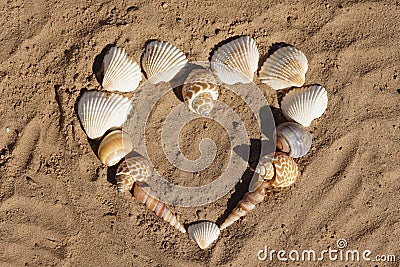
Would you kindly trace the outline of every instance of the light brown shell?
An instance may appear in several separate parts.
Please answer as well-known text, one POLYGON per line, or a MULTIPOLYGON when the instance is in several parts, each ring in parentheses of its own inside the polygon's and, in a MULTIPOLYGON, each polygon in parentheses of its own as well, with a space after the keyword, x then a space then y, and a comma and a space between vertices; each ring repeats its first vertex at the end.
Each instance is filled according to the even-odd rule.
POLYGON ((147 159, 142 156, 138 155, 132 156, 128 155, 124 161, 118 166, 117 170, 116 177, 118 192, 122 193, 131 190, 133 186, 134 182, 145 182, 149 178, 152 173, 152 169, 147 159))
POLYGON ((134 196, 136 200, 140 203, 145 204, 147 208, 155 212, 158 217, 160 217, 178 230, 183 233, 187 233, 184 227, 177 219, 177 218, 171 211, 167 205, 159 200, 155 192, 151 189, 149 194, 137 183, 135 183, 134 188, 134 196))
POLYGON ((112 166, 116 164, 133 149, 133 145, 130 137, 127 133, 120 130, 115 130, 108 134, 102 141, 98 149, 98 156, 102 163, 108 166, 112 166))

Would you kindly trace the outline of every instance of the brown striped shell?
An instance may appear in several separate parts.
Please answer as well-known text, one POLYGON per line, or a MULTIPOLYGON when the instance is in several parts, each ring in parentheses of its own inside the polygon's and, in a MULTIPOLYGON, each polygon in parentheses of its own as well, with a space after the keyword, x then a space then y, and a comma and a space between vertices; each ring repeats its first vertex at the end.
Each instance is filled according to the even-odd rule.
POLYGON ((120 130, 115 130, 108 134, 102 141, 99 146, 98 151, 98 156, 102 163, 108 166, 112 166, 116 164, 133 149, 133 145, 130 137, 127 133, 120 130))
POLYGON ((154 190, 150 190, 148 194, 138 183, 135 183, 134 188, 134 196, 136 200, 140 203, 145 204, 147 208, 155 212, 158 217, 160 217, 181 232, 186 234, 186 230, 184 227, 177 219, 177 218, 171 211, 167 205, 159 200, 154 190))
POLYGON ((148 179, 152 172, 152 169, 147 159, 142 156, 138 155, 134 156, 128 156, 118 167, 117 170, 116 177, 118 192, 122 193, 130 190, 133 186, 134 182, 144 182, 148 179))
POLYGON ((194 69, 188 76, 182 88, 182 93, 183 97, 189 108, 193 112, 199 114, 203 116, 208 116, 213 107, 213 101, 218 99, 218 86, 216 81, 213 75, 209 70, 203 69, 194 69))
POLYGON ((276 187, 280 188, 290 186, 297 180, 298 174, 298 170, 297 165, 291 157, 284 153, 280 152, 264 155, 260 161, 256 170, 259 175, 259 181, 254 182, 250 187, 254 187, 254 192, 247 192, 243 198, 232 212, 222 224, 219 228, 222 230, 233 224, 236 221, 247 214, 250 210, 254 209, 256 205, 262 202, 265 198, 266 190, 271 187, 276 187))

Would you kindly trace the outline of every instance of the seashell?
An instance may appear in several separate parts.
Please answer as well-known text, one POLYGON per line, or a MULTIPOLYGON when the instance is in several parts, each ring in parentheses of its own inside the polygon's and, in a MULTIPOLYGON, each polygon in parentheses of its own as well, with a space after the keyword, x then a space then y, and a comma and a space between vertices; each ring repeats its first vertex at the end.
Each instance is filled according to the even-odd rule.
POLYGON ((254 73, 258 67, 259 54, 255 40, 248 36, 243 36, 219 47, 214 53, 211 59, 211 68, 216 75, 223 83, 231 85, 237 83, 251 83, 254 77, 254 73))
POLYGON ((268 154, 262 157, 257 167, 256 172, 258 175, 258 180, 250 182, 249 192, 246 193, 242 200, 238 203, 236 207, 227 218, 220 227, 221 231, 226 228, 244 216, 258 204, 264 200, 267 189, 274 187, 283 188, 292 185, 297 180, 298 174, 298 170, 297 165, 291 157, 284 153, 280 152, 268 154))
POLYGON ((308 69, 308 61, 304 53, 298 49, 292 46, 285 46, 277 50, 268 58, 266 60, 260 70, 259 75, 260 80, 275 90, 285 89, 291 87, 302 87, 305 81, 305 76, 308 69))
POLYGON ((306 130, 303 126, 297 123, 293 122, 286 122, 279 125, 276 129, 276 147, 281 151, 286 153, 290 156, 294 158, 298 158, 304 156, 310 149, 312 142, 312 136, 310 132, 306 130))
POLYGON ((90 139, 97 139, 103 136, 105 132, 112 128, 121 126, 125 121, 132 107, 131 102, 128 98, 115 94, 108 96, 106 92, 88 91, 83 94, 80 99, 78 105, 78 115, 86 133, 90 139))
POLYGON ((178 221, 176 217, 171 211, 166 204, 160 201, 156 195, 155 191, 151 190, 149 194, 137 183, 135 183, 134 190, 134 196, 136 200, 140 203, 145 204, 147 208, 155 212, 157 216, 163 218, 163 220, 167 222, 174 227, 183 233, 186 233, 186 231, 182 224, 178 221))
POLYGON ((122 48, 112 47, 105 56, 103 61, 104 77, 102 83, 103 88, 108 91, 130 92, 135 90, 138 86, 142 78, 141 71, 139 65, 135 62, 128 58, 126 51, 122 48))
POLYGON ((188 61, 184 53, 171 44, 164 42, 156 41, 152 41, 146 46, 146 50, 143 56, 141 61, 142 67, 146 74, 148 79, 152 84, 156 84, 160 82, 168 82, 173 79, 180 70, 186 65, 188 61))
POLYGON ((152 173, 152 169, 148 160, 143 157, 139 155, 131 156, 128 155, 122 163, 117 167, 116 177, 118 192, 122 193, 131 190, 133 186, 134 182, 146 182, 152 173))
POLYGON ((213 107, 213 101, 218 99, 219 94, 218 91, 218 86, 212 73, 205 69, 194 69, 188 76, 182 88, 182 93, 183 97, 189 108, 193 112, 199 114, 203 116, 208 116, 213 107))
POLYGON ((116 164, 132 150, 133 146, 130 136, 127 133, 120 130, 115 130, 108 134, 102 141, 99 146, 98 151, 98 156, 102 163, 108 166, 112 166, 116 164))
POLYGON ((267 186, 271 183, 268 182, 263 182, 252 192, 247 192, 244 196, 242 200, 240 200, 236 207, 221 225, 220 228, 222 230, 226 228, 231 225, 242 217, 246 215, 250 210, 254 209, 255 206, 263 201, 265 197, 266 191, 267 186))
POLYGON ((188 232, 190 237, 198 244, 201 249, 205 249, 209 247, 215 240, 217 240, 220 234, 220 230, 218 226, 214 223, 209 221, 202 221, 204 222, 200 222, 190 225, 188 228, 188 232))
POLYGON ((299 173, 297 165, 295 161, 289 156, 285 153, 281 152, 276 152, 265 155, 261 158, 259 163, 256 169, 256 173, 258 173, 260 178, 269 183, 272 187, 276 187, 280 188, 287 187, 293 184, 297 180, 299 173), (271 169, 274 169, 274 174, 271 178, 271 169))
POLYGON ((286 94, 282 100, 281 104, 281 108, 284 115, 287 119, 295 121, 306 127, 310 125, 313 119, 319 118, 325 111, 327 107, 328 101, 327 93, 324 87, 317 85, 295 89, 286 94))

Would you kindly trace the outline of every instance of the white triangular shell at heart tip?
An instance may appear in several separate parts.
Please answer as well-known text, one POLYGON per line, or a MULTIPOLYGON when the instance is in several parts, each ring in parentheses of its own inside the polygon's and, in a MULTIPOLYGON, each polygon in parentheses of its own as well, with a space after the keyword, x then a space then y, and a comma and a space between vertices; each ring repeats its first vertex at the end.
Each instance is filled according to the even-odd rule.
POLYGON ((209 247, 219 236, 220 234, 220 229, 215 223, 207 221, 202 221, 204 222, 200 222, 190 225, 188 228, 188 232, 191 238, 198 244, 201 249, 205 249, 209 247))
POLYGON ((97 139, 103 136, 105 132, 112 128, 121 126, 125 121, 129 113, 132 108, 131 101, 127 98, 117 94, 111 94, 110 96, 105 92, 91 91, 87 91, 80 97, 78 105, 78 115, 86 133, 90 139, 97 139))
POLYGON ((248 36, 242 36, 242 37, 235 39, 230 42, 223 45, 215 51, 211 59, 211 67, 216 76, 224 83, 229 85, 237 83, 251 83, 253 80, 254 74, 258 67, 259 54, 255 40, 248 36))
POLYGON ((102 83, 103 88, 108 91, 130 92, 135 90, 138 86, 142 78, 141 70, 138 64, 130 59, 127 55, 126 51, 122 48, 116 47, 112 47, 104 57, 103 61, 104 77, 102 83))
POLYGON ((285 46, 277 50, 268 58, 266 60, 260 70, 259 75, 260 80, 275 90, 285 89, 291 87, 300 87, 304 85, 305 80, 305 76, 308 69, 308 61, 304 53, 298 49, 292 46, 285 46))
POLYGON ((328 99, 327 92, 324 87, 318 85, 314 85, 308 87, 298 88, 291 91, 282 99, 281 108, 284 115, 287 119, 295 121, 299 123, 305 127, 309 126, 313 120, 320 117, 325 111, 327 107, 328 103, 328 99))
POLYGON ((151 83, 156 84, 160 82, 168 82, 173 79, 180 70, 186 65, 188 61, 184 53, 177 48, 171 44, 167 42, 156 41, 152 41, 146 46, 146 50, 142 58, 142 67, 151 83))

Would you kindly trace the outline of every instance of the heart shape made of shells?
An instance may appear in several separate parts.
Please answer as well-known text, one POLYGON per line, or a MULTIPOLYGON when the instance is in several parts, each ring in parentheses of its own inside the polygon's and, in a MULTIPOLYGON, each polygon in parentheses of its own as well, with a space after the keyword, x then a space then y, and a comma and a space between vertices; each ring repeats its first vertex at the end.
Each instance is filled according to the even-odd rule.
MULTIPOLYGON (((201 249, 207 248, 218 238, 220 231, 226 228, 245 215, 265 198, 267 190, 271 188, 282 188, 290 186, 297 180, 299 173, 297 165, 293 158, 301 157, 309 151, 312 141, 311 133, 305 128, 315 119, 321 116, 327 108, 328 99, 326 89, 320 85, 304 86, 306 73, 308 69, 308 60, 303 52, 291 45, 279 46, 264 62, 259 72, 259 79, 274 90, 293 88, 281 100, 281 109, 284 115, 290 121, 280 124, 276 129, 276 148, 280 151, 262 156, 255 171, 258 175, 251 182, 248 191, 236 207, 221 225, 208 221, 203 221, 191 224, 187 229, 181 224, 166 204, 158 200, 156 192, 144 190, 143 185, 153 172, 147 159, 140 155, 130 153, 133 147, 130 137, 120 129, 132 108, 131 100, 119 94, 96 91, 87 91, 80 98, 78 104, 78 115, 85 132, 90 139, 100 139, 111 129, 117 128, 103 138, 98 149, 98 156, 102 163, 108 166, 118 165, 116 177, 118 192, 129 192, 133 189, 133 196, 139 202, 144 204, 158 216, 181 232, 188 233, 201 249)), ((213 107, 213 101, 217 100, 219 84, 251 83, 258 68, 259 54, 255 40, 248 36, 241 36, 219 47, 211 57, 211 72, 196 69, 189 74, 182 88, 182 94, 189 110, 206 117, 213 107)), ((188 60, 183 52, 167 42, 153 41, 147 45, 140 64, 149 82, 155 84, 172 80, 182 68, 188 64, 188 60)), ((102 81, 102 86, 105 91, 132 92, 138 87, 142 79, 140 66, 131 60, 123 48, 112 47, 104 57, 103 64, 104 77, 102 81)))

